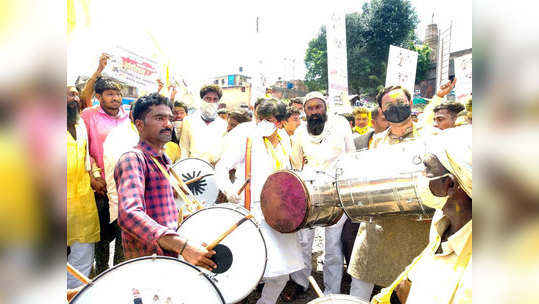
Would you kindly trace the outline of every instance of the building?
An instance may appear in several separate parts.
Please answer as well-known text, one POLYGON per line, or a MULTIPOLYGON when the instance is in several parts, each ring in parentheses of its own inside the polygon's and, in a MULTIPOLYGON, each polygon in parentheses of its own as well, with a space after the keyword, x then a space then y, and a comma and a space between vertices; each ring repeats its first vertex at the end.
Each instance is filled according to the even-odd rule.
MULTIPOLYGON (((430 57, 431 62, 426 79, 415 86, 415 91, 419 91, 419 96, 426 98, 432 98, 436 92, 437 70, 437 62, 440 49, 440 37, 441 35, 437 25, 433 23, 427 26, 425 34, 425 44, 429 46, 432 50, 430 57)), ((453 79, 455 74, 454 69, 454 59, 464 55, 472 53, 472 48, 468 49, 451 52, 449 56, 449 62, 448 73, 449 79, 453 79)))
POLYGON ((292 80, 288 81, 280 80, 270 87, 272 91, 272 96, 279 99, 290 99, 298 97, 304 97, 308 93, 308 89, 302 80, 292 80))
POLYGON ((251 88, 250 77, 240 74, 230 74, 222 76, 216 77, 212 79, 212 83, 220 86, 223 91, 223 95, 220 102, 227 104, 227 108, 230 109, 235 107, 239 107, 240 104, 245 104, 250 105, 251 93, 251 88))

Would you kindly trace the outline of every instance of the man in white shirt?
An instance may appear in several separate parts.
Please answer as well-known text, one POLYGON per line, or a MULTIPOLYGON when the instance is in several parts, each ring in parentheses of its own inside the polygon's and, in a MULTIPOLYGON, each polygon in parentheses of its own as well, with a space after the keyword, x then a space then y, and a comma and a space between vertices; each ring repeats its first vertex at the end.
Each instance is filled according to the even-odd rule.
POLYGON ((222 96, 222 91, 220 87, 216 85, 208 85, 201 88, 200 92, 200 96, 202 100, 201 105, 199 110, 193 114, 186 117, 183 121, 181 134, 180 138, 181 158, 200 158, 210 162, 213 166, 219 160, 221 151, 220 147, 222 139, 227 129, 227 122, 222 119, 217 117, 217 109, 218 103, 222 96))
MULTIPOLYGON (((305 172, 322 171, 334 176, 336 160, 345 153, 355 151, 352 133, 348 123, 342 116, 327 114, 327 108, 324 96, 319 92, 311 92, 305 98, 304 108, 308 123, 300 126, 296 132, 295 139, 293 143, 291 162, 296 169, 301 169, 305 172)), ((325 228, 324 288, 324 294, 341 294, 341 281, 343 273, 344 259, 340 237, 346 216, 343 216, 337 224, 325 228)), ((311 272, 312 245, 314 238, 314 229, 303 229, 299 233, 302 246, 305 268, 292 274, 291 278, 305 290, 308 288, 308 277, 311 272)))
POLYGON ((274 172, 278 170, 290 169, 289 154, 290 149, 289 143, 282 139, 278 133, 285 115, 286 107, 283 103, 274 99, 266 99, 261 102, 257 108, 258 121, 249 123, 252 127, 237 134, 230 139, 234 141, 223 154, 221 160, 217 163, 215 172, 217 184, 227 197, 229 202, 241 203, 242 199, 250 199, 252 203, 250 210, 260 225, 260 229, 265 240, 267 249, 267 263, 263 279, 265 283, 260 299, 258 299, 257 304, 272 304, 276 303, 281 292, 285 286, 290 274, 302 268, 303 264, 300 244, 296 233, 281 233, 271 228, 265 220, 260 203, 260 195, 266 179, 274 172), (237 194, 245 178, 245 167, 248 160, 246 148, 248 139, 250 143, 251 169, 250 174, 250 197, 247 197, 248 191, 244 191, 241 196, 237 194), (229 178, 229 170, 237 168, 238 178, 240 182, 232 183, 229 178))

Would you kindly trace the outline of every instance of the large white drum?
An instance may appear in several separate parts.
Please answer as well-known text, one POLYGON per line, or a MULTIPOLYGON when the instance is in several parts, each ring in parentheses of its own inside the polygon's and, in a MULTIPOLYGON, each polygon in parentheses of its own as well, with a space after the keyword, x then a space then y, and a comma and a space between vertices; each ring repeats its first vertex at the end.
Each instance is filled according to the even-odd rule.
POLYGON ((153 303, 158 299, 162 303, 190 303, 194 304, 205 303, 224 303, 224 299, 215 284, 202 272, 197 268, 187 263, 171 257, 156 256, 139 258, 127 261, 112 268, 102 273, 86 286, 72 299, 70 303, 82 304, 109 303, 153 303))
MULTIPOLYGON (((267 251, 265 241, 255 219, 251 218, 243 223, 223 240, 219 245, 229 249, 232 257, 230 267, 225 272, 215 273, 199 268, 211 278, 222 293, 226 303, 236 303, 248 296, 261 280, 265 271, 267 259, 267 251)), ((190 239, 195 239, 200 242, 211 243, 230 227, 248 214, 247 209, 235 204, 223 203, 197 211, 183 221, 178 229, 179 234, 186 236, 190 239)))
MULTIPOLYGON (((188 187, 198 201, 202 203, 204 207, 206 207, 214 205, 217 199, 219 192, 215 179, 214 171, 214 167, 209 163, 204 160, 196 158, 186 158, 175 163, 172 168, 178 176, 185 182, 198 177, 203 177, 203 178, 188 185, 188 187)), ((183 207, 185 203, 181 198, 177 198, 176 203, 179 210, 183 207)), ((184 208, 184 214, 186 214, 186 210, 184 208)))

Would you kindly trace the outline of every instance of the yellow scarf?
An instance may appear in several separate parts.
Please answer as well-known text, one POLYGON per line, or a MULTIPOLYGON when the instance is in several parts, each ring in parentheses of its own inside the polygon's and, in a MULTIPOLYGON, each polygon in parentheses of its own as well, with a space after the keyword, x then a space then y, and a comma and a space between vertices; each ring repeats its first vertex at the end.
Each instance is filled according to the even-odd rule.
POLYGON ((365 134, 368 131, 369 127, 368 125, 366 126, 362 128, 361 128, 357 126, 356 125, 353 129, 353 131, 359 133, 361 135, 365 134))
MULTIPOLYGON (((275 162, 275 167, 274 165, 275 170, 278 170, 283 169, 283 165, 279 159, 278 155, 277 157, 277 152, 274 148, 272 144, 267 137, 264 137, 264 141, 266 148, 271 154, 271 155, 275 162)), ((279 143, 281 147, 283 159, 286 159, 286 153, 283 146, 281 142, 282 140, 279 134, 277 134, 278 140, 279 138, 279 143)))

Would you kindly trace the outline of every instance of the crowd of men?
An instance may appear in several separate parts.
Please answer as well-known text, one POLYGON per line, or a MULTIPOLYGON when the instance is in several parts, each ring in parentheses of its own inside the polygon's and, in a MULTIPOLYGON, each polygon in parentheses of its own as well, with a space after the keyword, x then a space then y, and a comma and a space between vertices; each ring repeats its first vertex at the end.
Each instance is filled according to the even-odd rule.
MULTIPOLYGON (((182 256, 187 262, 211 270, 217 265, 210 259, 215 252, 177 232, 179 214, 169 173, 171 165, 184 158, 201 158, 214 166, 217 184, 224 201, 243 205, 248 200, 266 242, 268 255, 261 296, 257 303, 291 302, 309 287, 314 229, 303 229, 294 233, 280 233, 266 224, 260 205, 260 194, 267 177, 277 170, 292 169, 304 172, 332 172, 338 158, 347 153, 367 149, 378 149, 422 136, 428 125, 443 131, 424 160, 426 168, 424 204, 437 209, 432 222, 411 220, 406 217, 390 217, 359 224, 344 216, 335 224, 325 228, 325 252, 323 266, 324 294, 342 294, 341 281, 346 271, 352 278, 350 294, 366 301, 389 303, 397 298, 403 303, 432 303, 471 302, 471 126, 471 110, 457 102, 448 102, 445 98, 455 85, 455 80, 441 87, 417 123, 413 118, 410 92, 398 86, 386 87, 378 93, 375 108, 356 107, 352 113, 339 115, 330 113, 324 94, 316 92, 285 102, 269 96, 259 98, 252 107, 246 105, 230 108, 220 101, 224 92, 215 84, 200 88, 200 108, 193 112, 172 93, 170 98, 160 94, 162 82, 155 92, 142 96, 132 103, 129 112, 124 110, 120 83, 101 75, 109 58, 103 54, 96 71, 82 87, 67 86, 67 239, 68 262, 85 275, 93 277, 109 269, 110 245, 114 240, 114 265, 126 260, 149 255, 182 256), (249 190, 240 195, 245 179, 249 179, 249 190), (375 287, 384 288, 373 298, 375 287), (99 104, 91 106, 94 95, 99 104), (295 285, 283 292, 287 284, 295 285)), ((67 289, 80 288, 81 283, 68 273, 67 289)))

